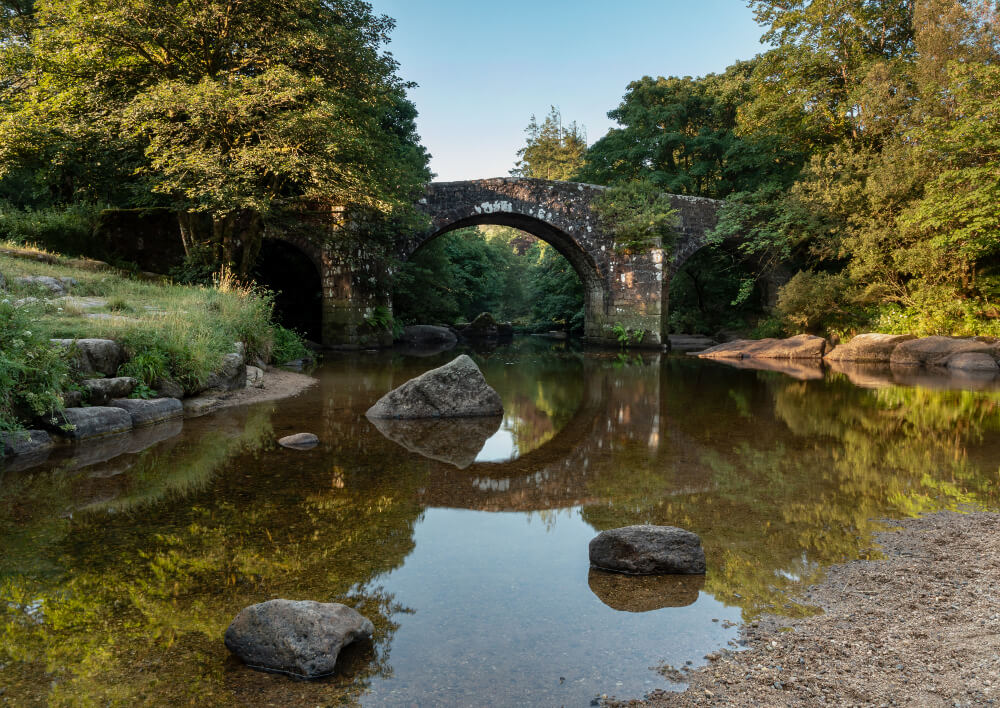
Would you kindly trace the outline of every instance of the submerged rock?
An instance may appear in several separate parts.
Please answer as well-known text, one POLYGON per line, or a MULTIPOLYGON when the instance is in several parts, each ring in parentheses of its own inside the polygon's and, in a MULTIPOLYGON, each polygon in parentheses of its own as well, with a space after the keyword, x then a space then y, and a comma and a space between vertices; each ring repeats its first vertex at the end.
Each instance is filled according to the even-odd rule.
POLYGON ((588 572, 588 583, 591 590, 604 604, 616 610, 640 613, 670 607, 683 607, 695 603, 705 583, 705 576, 700 574, 676 575, 630 575, 593 568, 588 572))
POLYGON ((131 418, 133 426, 137 427, 147 425, 151 425, 183 416, 184 410, 182 403, 176 398, 159 398, 146 400, 138 399, 115 399, 111 401, 110 405, 127 411, 131 418))
POLYGON ((705 556, 700 539, 696 534, 676 527, 647 525, 637 525, 603 531, 589 543, 590 562, 595 567, 616 572, 635 574, 702 574, 706 572, 705 556))
POLYGON ((385 437, 410 451, 428 458, 448 463, 462 470, 472 464, 488 438, 498 430, 502 422, 502 416, 491 416, 460 419, 396 419, 372 418, 371 422, 385 437))
POLYGON ((386 394, 367 411, 368 418, 402 418, 406 419, 493 416, 503 415, 503 408, 499 394, 489 386, 476 364, 466 355, 462 355, 444 366, 428 371, 386 394))
POLYGON ((83 339, 55 339, 51 340, 54 344, 67 350, 70 354, 73 366, 80 372, 84 374, 93 374, 98 373, 110 377, 115 376, 124 359, 123 351, 119 344, 113 340, 106 339, 87 338, 83 339))
POLYGON ((299 450, 305 450, 313 448, 319 443, 319 439, 315 434, 309 433, 299 433, 280 438, 278 441, 279 445, 287 448, 299 450))
POLYGON ((822 359, 828 347, 827 341, 821 337, 803 334, 785 339, 777 339, 771 338, 756 340, 741 339, 711 347, 694 355, 705 358, 733 358, 738 359, 747 358, 770 359, 822 359))
POLYGON ((899 344, 916 338, 912 335, 897 335, 877 333, 864 333, 856 336, 847 342, 836 347, 824 357, 829 361, 887 363, 891 360, 892 353, 899 344))
POLYGON ((0 433, 0 457, 9 457, 40 454, 52 448, 54 444, 48 433, 42 430, 24 430, 26 431, 0 433))
POLYGON ((226 631, 224 640, 227 648, 253 669, 290 674, 302 678, 317 678, 333 673, 337 658, 342 648, 355 640, 371 637, 374 630, 372 622, 353 609, 341 604, 276 599, 242 609, 226 631))

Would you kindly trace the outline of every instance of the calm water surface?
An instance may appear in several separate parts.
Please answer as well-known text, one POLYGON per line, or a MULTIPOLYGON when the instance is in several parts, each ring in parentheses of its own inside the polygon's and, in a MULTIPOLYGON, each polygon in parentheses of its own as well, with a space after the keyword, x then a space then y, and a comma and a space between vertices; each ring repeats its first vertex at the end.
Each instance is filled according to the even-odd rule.
POLYGON ((798 365, 783 372, 750 370, 677 357, 585 353, 527 339, 490 353, 472 353, 505 404, 503 420, 372 424, 363 412, 388 389, 455 356, 455 351, 424 357, 388 353, 333 356, 316 372, 320 384, 292 400, 227 411, 80 449, 78 458, 55 457, 39 467, 0 470, 0 698, 13 704, 388 705, 587 705, 598 696, 639 697, 656 688, 680 688, 656 669, 702 664, 707 653, 736 646, 738 624, 764 612, 802 614, 816 611, 791 599, 832 563, 873 555, 874 520, 946 508, 1000 508, 1000 393, 980 382, 911 378, 874 368, 837 373, 798 365), (376 623, 374 642, 344 650, 338 675, 315 683, 250 671, 226 653, 221 635, 239 608, 275 597, 343 602, 359 609, 376 623), (702 536, 709 565, 705 578, 632 578, 590 571, 586 544, 601 529, 646 522, 686 527, 702 536), (303 430, 317 433, 323 444, 307 453, 280 449, 275 438, 303 430))

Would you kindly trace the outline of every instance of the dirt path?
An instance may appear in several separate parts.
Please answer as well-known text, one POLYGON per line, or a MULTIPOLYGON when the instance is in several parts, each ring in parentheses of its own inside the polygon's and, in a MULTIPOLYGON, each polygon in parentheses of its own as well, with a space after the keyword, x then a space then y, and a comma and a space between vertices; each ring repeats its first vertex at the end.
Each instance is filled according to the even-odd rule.
POLYGON ((750 650, 724 656, 686 676, 690 686, 685 693, 650 697, 645 706, 803 706, 826 705, 877 706, 1000 706, 1000 515, 940 513, 901 522, 901 530, 880 534, 879 541, 886 557, 883 561, 858 561, 832 568, 823 584, 809 589, 806 598, 824 609, 823 615, 797 620, 767 618, 743 631, 750 650))

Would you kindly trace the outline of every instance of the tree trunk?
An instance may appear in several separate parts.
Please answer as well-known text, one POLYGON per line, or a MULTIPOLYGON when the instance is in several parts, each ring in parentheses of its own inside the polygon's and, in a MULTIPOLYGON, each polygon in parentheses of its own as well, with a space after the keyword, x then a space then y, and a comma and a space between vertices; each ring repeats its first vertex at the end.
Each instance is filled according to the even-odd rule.
POLYGON ((263 220, 257 211, 241 210, 222 214, 210 214, 199 212, 178 212, 178 218, 185 254, 188 259, 201 261, 215 269, 226 266, 241 279, 245 279, 250 273, 259 254, 263 232, 263 220))

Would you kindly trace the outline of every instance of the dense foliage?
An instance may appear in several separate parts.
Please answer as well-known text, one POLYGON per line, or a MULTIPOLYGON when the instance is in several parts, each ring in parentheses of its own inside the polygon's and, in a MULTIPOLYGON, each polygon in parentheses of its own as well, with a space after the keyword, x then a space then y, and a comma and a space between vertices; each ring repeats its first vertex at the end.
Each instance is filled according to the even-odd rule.
POLYGON ((521 177, 554 180, 570 180, 582 165, 587 146, 585 131, 574 122, 563 126, 561 112, 553 105, 549 113, 540 126, 533 114, 525 131, 527 135, 526 145, 517 152, 519 159, 510 175, 521 177))
POLYGON ((0 196, 26 194, 36 204, 101 201, 121 206, 168 203, 178 210, 187 255, 229 265, 242 275, 252 267, 266 217, 297 199, 356 205, 396 219, 411 212, 414 195, 429 177, 426 152, 416 143, 414 106, 404 97, 407 85, 396 76, 396 62, 381 50, 394 23, 358 0, 211 0, 201 3, 141 0, 3 0, 0 15, 0 196))
MULTIPOLYGON (((716 258, 701 262, 729 283, 717 295, 738 307, 755 300, 772 311, 786 330, 845 331, 863 328, 891 329, 897 323, 917 333, 1000 333, 1000 33, 999 6, 986 0, 920 0, 871 3, 863 0, 754 0, 750 4, 772 49, 705 78, 643 78, 631 84, 621 105, 608 114, 621 124, 590 147, 579 179, 606 184, 649 182, 671 192, 727 199, 717 233, 716 258)), ((689 264, 675 280, 686 289, 696 277, 689 264)))

